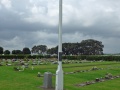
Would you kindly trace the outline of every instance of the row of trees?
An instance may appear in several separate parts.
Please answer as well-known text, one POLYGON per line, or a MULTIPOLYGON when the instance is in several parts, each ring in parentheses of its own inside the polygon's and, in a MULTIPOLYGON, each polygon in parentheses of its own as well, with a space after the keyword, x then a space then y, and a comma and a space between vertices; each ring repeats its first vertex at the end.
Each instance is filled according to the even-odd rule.
MULTIPOLYGON (((103 54, 103 50, 104 46, 101 41, 93 40, 94 39, 89 39, 87 40, 83 40, 82 42, 78 43, 63 43, 62 46, 63 54, 66 55, 99 55, 103 54)), ((12 54, 29 54, 33 53, 38 54, 51 54, 49 55, 53 54, 57 54, 58 52, 58 46, 48 49, 49 48, 45 45, 40 45, 36 46, 33 46, 31 51, 28 47, 27 49, 27 47, 23 48, 22 52, 21 50, 14 50, 13 49, 12 54)), ((3 49, 4 48, 0 47, 0 54, 10 54, 10 51, 9 50, 5 50, 3 53, 3 49)))
MULTIPOLYGON (((25 49, 24 47, 22 51, 20 50, 14 50, 13 49, 12 54, 31 54, 31 52, 29 48, 25 47, 25 49)), ((3 47, 0 47, 0 54, 8 54, 12 53, 8 50, 6 50, 4 51, 3 47)))
MULTIPOLYGON (((103 50, 104 46, 101 41, 94 40, 92 39, 87 39, 89 40, 84 40, 80 43, 63 43, 63 44, 62 47, 63 45, 62 51, 63 49, 63 54, 66 55, 102 55, 103 54, 103 50)), ((55 47, 50 49, 48 49, 48 53, 51 54, 57 54, 58 46, 55 47)))

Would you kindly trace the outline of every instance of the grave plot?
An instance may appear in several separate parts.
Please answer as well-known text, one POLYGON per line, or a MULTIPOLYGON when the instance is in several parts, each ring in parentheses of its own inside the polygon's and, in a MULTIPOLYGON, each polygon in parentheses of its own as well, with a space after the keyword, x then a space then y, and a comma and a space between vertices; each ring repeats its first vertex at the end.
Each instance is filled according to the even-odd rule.
POLYGON ((120 75, 113 76, 111 73, 107 73, 104 77, 97 78, 94 80, 83 82, 85 83, 78 84, 75 86, 81 87, 93 84, 103 82, 110 80, 111 80, 115 79, 120 78, 120 75))

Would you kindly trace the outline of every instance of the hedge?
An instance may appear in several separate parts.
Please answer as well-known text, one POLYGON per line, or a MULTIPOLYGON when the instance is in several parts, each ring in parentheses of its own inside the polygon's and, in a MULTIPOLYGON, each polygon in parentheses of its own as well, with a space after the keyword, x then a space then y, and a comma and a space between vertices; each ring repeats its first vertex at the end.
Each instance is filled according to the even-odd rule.
POLYGON ((120 61, 120 56, 108 55, 104 56, 106 55, 81 55, 77 56, 63 56, 63 59, 74 60, 83 60, 94 61, 98 61, 102 60, 107 61, 120 61))
MULTIPOLYGON (((72 56, 74 55, 71 56, 67 55, 63 55, 62 57, 63 59, 72 60, 83 60, 94 61, 98 61, 102 60, 107 61, 120 61, 120 56, 108 55, 77 55, 79 56, 76 55, 72 56)), ((27 58, 31 59, 42 58, 57 58, 57 56, 45 55, 46 56, 40 55, 0 55, 0 59, 22 59, 27 58)))
POLYGON ((0 59, 22 59, 27 58, 32 59, 39 58, 43 58, 43 56, 41 55, 0 55, 0 59))

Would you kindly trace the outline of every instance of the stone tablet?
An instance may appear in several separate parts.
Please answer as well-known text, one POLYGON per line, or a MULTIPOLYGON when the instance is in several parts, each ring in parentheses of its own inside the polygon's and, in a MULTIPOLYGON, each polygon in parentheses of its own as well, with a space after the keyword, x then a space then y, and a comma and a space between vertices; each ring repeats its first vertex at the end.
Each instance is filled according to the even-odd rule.
POLYGON ((43 83, 44 81, 43 86, 45 88, 52 88, 52 73, 48 72, 45 72, 44 75, 44 79, 43 83))

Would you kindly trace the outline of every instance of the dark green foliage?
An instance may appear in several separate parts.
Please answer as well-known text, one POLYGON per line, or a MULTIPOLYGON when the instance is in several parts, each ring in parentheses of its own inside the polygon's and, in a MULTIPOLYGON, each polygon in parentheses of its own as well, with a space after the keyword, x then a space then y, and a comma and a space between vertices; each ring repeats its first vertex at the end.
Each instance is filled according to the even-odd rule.
POLYGON ((62 51, 63 49, 63 54, 66 55, 79 55, 83 53, 83 49, 81 47, 80 43, 63 43, 62 47, 63 45, 62 51))
MULTIPOLYGON (((107 56, 103 55, 71 55, 73 56, 67 55, 63 55, 62 57, 63 61, 64 59, 73 60, 82 60, 95 61, 101 61, 99 60, 108 61, 120 61, 120 56, 116 56, 108 55, 109 56, 105 55, 107 56)), ((43 58, 58 58, 58 56, 52 56, 48 55, 42 56, 44 55, 27 55, 29 54, 25 55, 27 54, 23 55, 25 54, 22 54, 18 55, 0 55, 0 59, 23 59, 27 57, 29 59, 34 59, 38 58, 36 59, 43 58)))
MULTIPOLYGON (((103 55, 103 51, 104 45, 103 46, 101 41, 99 41, 91 39, 87 39, 89 40, 84 40, 80 43, 63 43, 62 46, 63 55, 103 55)), ((50 49, 49 48, 47 52, 49 53, 47 54, 57 54, 58 52, 58 46, 55 47, 50 49)))
POLYGON ((103 60, 103 56, 99 55, 87 55, 87 60, 93 61, 94 59, 96 61, 103 60))
POLYGON ((23 54, 31 54, 31 52, 29 48, 28 49, 27 47, 23 48, 23 52, 22 50, 23 54))
POLYGON ((120 61, 120 56, 117 56, 113 57, 113 60, 116 61, 120 61))
MULTIPOLYGON (((62 51, 63 55, 102 55, 103 53, 104 44, 103 46, 101 41, 99 41, 91 39, 87 39, 89 40, 83 40, 82 42, 78 43, 79 42, 75 43, 63 43, 62 46, 62 51)), ((30 50, 30 49, 26 47, 22 49, 24 50, 20 51, 22 50, 14 50, 13 49, 12 54, 17 54, 15 55, 22 54, 31 54, 31 52, 33 53, 37 54, 46 55, 46 54, 53 55, 53 56, 58 54, 58 46, 54 47, 50 49, 48 49, 46 45, 36 45, 38 46, 33 46, 31 51, 30 50)), ((3 54, 3 49, 4 48, 0 47, 0 54, 3 54)), ((4 53, 7 54, 8 54, 8 52, 4 53)), ((81 58, 79 57, 78 57, 79 59, 81 58)))
POLYGON ((74 60, 82 60, 95 61, 101 61, 99 60, 108 61, 120 61, 120 56, 115 56, 107 55, 109 56, 99 55, 83 55, 75 56, 71 56, 67 55, 69 56, 63 56, 63 59, 74 60))
POLYGON ((0 54, 3 54, 3 49, 4 48, 0 47, 0 54))
POLYGON ((23 59, 27 57, 28 59, 32 59, 41 58, 47 57, 49 56, 36 55, 25 55, 27 54, 23 55, 25 54, 21 54, 19 55, 0 55, 0 59, 23 59))
POLYGON ((83 50, 83 54, 86 55, 102 55, 103 54, 103 50, 104 44, 103 46, 101 41, 99 41, 91 39, 87 39, 89 40, 84 40, 80 43, 81 47, 83 50))
POLYGON ((47 52, 49 54, 58 54, 58 46, 57 46, 54 48, 48 49, 47 52))
POLYGON ((9 50, 5 50, 4 53, 5 54, 10 54, 10 51, 9 50))
MULTIPOLYGON (((62 46, 63 55, 81 55, 83 52, 82 47, 81 49, 80 43, 63 43, 62 46)), ((58 46, 55 47, 50 49, 48 49, 47 53, 50 54, 58 54, 58 46)))
POLYGON ((14 50, 13 49, 12 54, 21 54, 24 53, 20 50, 14 50))
POLYGON ((43 54, 47 52, 47 46, 45 45, 40 45, 36 46, 33 46, 31 51, 32 53, 43 54))

